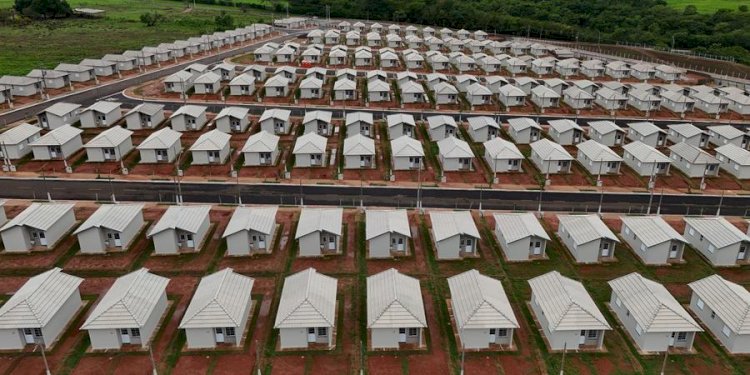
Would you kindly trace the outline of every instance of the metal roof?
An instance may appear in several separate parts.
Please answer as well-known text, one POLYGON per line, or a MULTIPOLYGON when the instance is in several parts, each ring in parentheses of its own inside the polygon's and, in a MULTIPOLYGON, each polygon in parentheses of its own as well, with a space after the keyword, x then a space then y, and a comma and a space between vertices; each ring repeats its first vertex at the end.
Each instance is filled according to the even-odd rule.
POLYGON ((214 122, 219 119, 225 117, 232 117, 238 119, 245 119, 249 112, 249 108, 243 107, 230 106, 228 107, 224 107, 217 115, 214 119, 214 122))
POLYGON ((179 141, 182 135, 181 133, 173 130, 170 128, 166 127, 152 133, 135 148, 140 150, 149 149, 164 149, 171 148, 175 143, 179 141))
POLYGON ((695 101, 694 100, 687 96, 679 92, 673 91, 666 91, 661 93, 661 97, 673 102, 687 103, 691 103, 695 101))
POLYGON ((386 82, 376 79, 376 80, 368 82, 368 93, 371 92, 388 92, 392 89, 391 88, 386 82))
POLYGON ((684 123, 680 124, 673 124, 666 126, 671 130, 684 137, 689 138, 696 136, 700 134, 705 134, 705 132, 699 128, 690 123, 684 123))
POLYGON ((385 328, 426 327, 427 325, 419 280, 415 278, 399 273, 396 269, 392 268, 367 277, 367 328, 372 329, 385 328))
POLYGON ((355 155, 375 155, 375 144, 373 139, 363 135, 360 133, 347 137, 344 141, 343 156, 355 155))
POLYGON ((512 118, 508 119, 508 123, 511 128, 515 129, 515 131, 522 131, 528 128, 533 128, 541 130, 541 126, 537 122, 530 118, 524 117, 520 118, 512 118))
POLYGON ((569 119, 559 119, 557 120, 549 120, 548 123, 551 129, 555 130, 559 133, 563 133, 572 130, 576 130, 583 131, 583 129, 575 122, 569 119))
POLYGON ((693 291, 731 330, 737 334, 744 335, 750 334, 750 292, 742 286, 727 280, 718 274, 715 274, 688 284, 693 291))
POLYGON ((550 238, 545 230, 533 213, 528 212, 526 213, 498 213, 493 215, 495 221, 498 228, 507 242, 512 243, 519 240, 533 236, 549 240, 550 238))
POLYGON ((477 228, 469 211, 430 211, 431 226, 435 241, 438 242, 452 237, 458 235, 467 235, 478 239, 480 236, 477 228))
POLYGON ((730 139, 734 139, 740 137, 744 137, 745 133, 741 130, 734 126, 730 125, 720 125, 716 126, 711 126, 707 127, 707 130, 717 134, 724 138, 730 139))
MULTIPOLYGON (((623 94, 619 91, 616 91, 608 87, 601 87, 595 92, 595 96, 604 98, 606 100, 627 100, 627 95, 623 94)), ((600 122, 605 122, 603 121, 597 121, 600 122)))
POLYGON ((164 105, 152 103, 143 103, 138 105, 129 111, 126 116, 136 113, 140 113, 152 116, 164 109, 164 105))
POLYGON ((659 163, 669 163, 670 159, 665 155, 656 149, 639 141, 634 141, 623 146, 623 149, 640 161, 642 162, 659 163))
POLYGON ((394 157, 424 157, 424 150, 422 144, 417 140, 406 135, 403 135, 399 137, 391 140, 391 147, 392 153, 394 157))
POLYGON ((588 140, 583 142, 576 145, 578 152, 582 153, 590 159, 594 161, 605 162, 617 162, 622 161, 622 158, 609 147, 593 140, 588 140))
POLYGON ((400 88, 403 94, 404 93, 424 93, 424 89, 422 85, 414 82, 412 81, 408 81, 400 85, 400 88))
POLYGON ((723 217, 685 217, 684 221, 693 228, 709 242, 717 248, 721 248, 735 244, 741 241, 750 242, 750 238, 723 217))
POLYGON ((231 138, 230 134, 225 133, 218 129, 214 129, 201 135, 189 149, 191 151, 210 151, 221 150, 229 144, 231 138))
POLYGON ((387 123, 389 128, 400 124, 406 124, 410 125, 415 126, 415 118, 410 114, 397 113, 399 114, 389 114, 386 119, 387 119, 387 123))
POLYGON ((299 88, 302 89, 318 89, 322 88, 324 82, 313 75, 312 75, 303 79, 300 83, 299 88))
POLYGON ((598 133, 603 134, 607 134, 614 131, 624 132, 626 131, 615 123, 611 121, 607 120, 602 121, 594 121, 588 122, 589 127, 593 129, 598 133))
POLYGON ((209 71, 204 73, 197 77, 194 81, 195 84, 213 84, 217 83, 221 81, 221 76, 217 74, 212 71, 209 71))
POLYGON ((707 152, 693 145, 682 142, 669 146, 669 150, 673 153, 687 160, 689 163, 702 165, 711 164, 719 164, 720 161, 707 152))
POLYGON ((192 105, 188 104, 182 106, 170 116, 170 120, 171 119, 181 115, 187 115, 196 118, 206 113, 207 109, 207 106, 192 105))
POLYGON ((276 225, 276 214, 278 210, 278 206, 264 206, 260 207, 240 207, 236 208, 222 236, 224 238, 236 233, 243 231, 256 231, 264 234, 271 235, 276 225))
MULTIPOLYGON (((521 89, 514 85, 510 84, 505 84, 507 85, 504 85, 498 89, 498 94, 505 96, 512 97, 510 96, 521 97, 525 97, 526 93, 521 89)), ((509 119, 509 124, 510 122, 513 119, 509 119)))
POLYGON ((633 123, 628 123, 628 128, 631 129, 638 134, 644 136, 649 136, 653 134, 661 132, 662 133, 666 133, 666 131, 660 128, 651 122, 637 122, 633 123))
POLYGON ((496 137, 483 143, 486 152, 490 155, 492 159, 498 160, 513 159, 521 159, 525 158, 515 144, 499 137, 496 137))
POLYGON ((41 81, 40 79, 22 76, 12 76, 7 75, 0 77, 0 85, 15 86, 22 86, 35 84, 41 81))
POLYGON ((560 96, 557 92, 548 87, 540 85, 533 88, 532 88, 531 92, 532 94, 542 98, 559 98, 560 96))
POLYGON ((51 227, 67 213, 73 209, 75 205, 71 203, 33 203, 20 213, 6 223, 0 230, 1 232, 16 226, 26 226, 45 231, 51 227))
POLYGON ((7 130, 1 133, 0 134, 0 144, 10 145, 14 145, 24 141, 29 138, 37 134, 41 133, 42 129, 34 125, 26 123, 21 123, 21 124, 11 127, 7 130))
POLYGON ((566 151, 564 147, 545 138, 530 144, 531 149, 538 154, 543 161, 569 160, 573 160, 573 157, 566 151))
POLYGON ((473 158, 474 156, 473 150, 471 148, 468 143, 453 136, 449 136, 437 142, 438 147, 440 156, 444 158, 473 158))
POLYGON ((537 303, 540 307, 549 324, 549 331, 608 330, 612 329, 581 282, 563 276, 557 271, 552 271, 528 280, 531 289, 537 303))
POLYGON ((356 90, 357 86, 355 81, 352 80, 347 78, 342 78, 344 79, 338 79, 334 84, 334 90, 356 90))
POLYGON ((320 154, 325 153, 328 139, 316 133, 309 133, 297 138, 294 145, 293 154, 320 154))
POLYGON ((48 79, 60 78, 62 77, 69 76, 67 72, 57 70, 39 69, 32 69, 27 75, 27 77, 35 78, 39 79, 43 78, 48 79))
POLYGON ((716 155, 722 155, 742 166, 746 166, 750 165, 750 151, 744 149, 733 144, 730 143, 725 145, 715 148, 716 155))
POLYGON ((481 129, 485 127, 490 127, 496 129, 500 129, 500 127, 493 117, 487 116, 475 116, 473 117, 469 117, 466 119, 471 129, 477 130, 481 129))
POLYGON ((452 126, 450 127, 458 128, 455 120, 452 116, 444 115, 434 115, 436 116, 431 116, 427 118, 428 123, 430 129, 434 129, 439 127, 443 125, 452 126))
POLYGON ((62 64, 58 64, 55 70, 67 72, 89 72, 93 70, 92 67, 79 64, 75 64, 61 63, 62 64))
POLYGON ((466 88, 466 94, 469 95, 481 96, 485 95, 489 96, 493 95, 489 88, 480 84, 475 82, 470 85, 466 88))
POLYGON ((677 240, 686 243, 685 238, 681 235, 670 225, 659 216, 621 216, 620 219, 637 237, 645 246, 650 247, 660 244, 667 241, 677 240))
POLYGON ((101 100, 96 102, 90 106, 81 111, 83 112, 90 111, 94 111, 106 114, 116 110, 120 111, 119 110, 122 103, 105 100, 101 100))
POLYGON ((274 328, 297 328, 320 327, 335 327, 337 284, 337 279, 319 273, 312 267, 294 274, 286 277, 283 288, 275 321, 274 328))
POLYGON ((376 210, 368 209, 366 212, 366 241, 386 233, 397 233, 405 236, 411 238, 411 234, 409 222, 406 210, 401 209, 397 210, 376 210))
MULTIPOLYGON (((78 288, 83 279, 63 273, 61 268, 56 267, 45 272, 29 278, 27 282, 13 294, 9 300, 0 307, 0 329, 7 329, 12 330, 26 328, 42 328, 52 321, 72 294, 79 293, 78 288)), ((61 322, 65 325, 69 322, 61 322)))
POLYGON ((118 64, 116 62, 102 59, 83 59, 80 63, 80 65, 94 67, 110 67, 115 66, 118 64))
POLYGON ((281 75, 275 75, 271 77, 264 83, 264 87, 287 87, 289 84, 289 80, 285 77, 281 75))
POLYGON ((263 130, 249 137, 243 147, 241 151, 244 152, 272 152, 278 149, 278 144, 280 137, 276 135, 263 130))
POLYGON ((615 279, 608 282, 613 291, 624 305, 641 328, 647 333, 666 332, 699 332, 703 331, 700 326, 663 285, 643 277, 636 272, 615 279))
POLYGON ((244 314, 249 307, 254 279, 234 272, 231 268, 227 268, 202 278, 184 314, 179 327, 180 329, 193 328, 240 327, 244 324, 243 320, 247 318, 244 314))
POLYGON ((61 117, 69 114, 75 111, 81 107, 81 105, 72 103, 58 102, 44 109, 39 113, 49 113, 61 117))
POLYGON ((86 330, 91 329, 107 329, 140 328, 144 327, 166 289, 170 280, 166 278, 150 273, 148 269, 142 268, 133 272, 117 278, 113 284, 88 317, 81 328, 86 330))
POLYGON ((209 216, 211 206, 205 205, 199 206, 170 206, 148 233, 148 238, 165 230, 174 230, 179 229, 187 232, 196 233, 205 219, 209 216))
POLYGON ((576 245, 581 245, 595 240, 604 239, 608 239, 620 242, 618 238, 607 226, 598 215, 592 214, 586 215, 557 215, 560 228, 564 227, 566 232, 568 233, 576 245))
POLYGON ((309 111, 305 113, 302 123, 305 124, 309 122, 318 120, 323 121, 330 124, 332 120, 332 112, 326 111, 315 110, 313 111, 309 111))
POLYGON ((132 136, 133 132, 120 126, 114 126, 100 133, 84 145, 84 148, 109 148, 118 146, 127 140, 132 136))
POLYGON ((347 126, 355 122, 362 122, 368 124, 373 124, 374 122, 372 113, 368 112, 350 112, 346 114, 345 123, 347 126))
POLYGON ((83 130, 69 125, 64 125, 52 130, 31 143, 30 146, 57 146, 62 145, 77 137, 79 137, 83 130))
POLYGON ((458 330, 469 329, 514 328, 520 327, 501 282, 497 280, 481 274, 475 268, 447 279, 451 295, 451 303, 458 330))
POLYGON ((295 240, 311 233, 323 231, 337 235, 342 235, 343 208, 302 208, 295 235, 295 240))
POLYGON ((278 119, 284 121, 289 121, 289 119, 291 112, 290 110, 277 108, 271 108, 265 110, 261 116, 258 122, 262 122, 268 119, 278 119))
POLYGON ((102 205, 82 224, 72 233, 75 235, 92 228, 105 228, 121 232, 126 229, 129 224, 137 217, 142 214, 143 204, 110 204, 108 205, 102 205))

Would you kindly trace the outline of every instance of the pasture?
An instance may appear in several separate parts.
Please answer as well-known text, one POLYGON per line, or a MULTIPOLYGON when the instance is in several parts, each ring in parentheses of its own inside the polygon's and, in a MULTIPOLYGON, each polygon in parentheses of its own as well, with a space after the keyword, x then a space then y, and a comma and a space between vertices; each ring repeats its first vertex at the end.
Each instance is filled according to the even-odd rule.
POLYGON ((745 5, 750 6, 750 2, 746 0, 667 0, 667 2, 672 8, 679 9, 683 9, 689 5, 694 5, 699 13, 713 13, 719 9, 730 9, 736 11, 740 5, 745 5))

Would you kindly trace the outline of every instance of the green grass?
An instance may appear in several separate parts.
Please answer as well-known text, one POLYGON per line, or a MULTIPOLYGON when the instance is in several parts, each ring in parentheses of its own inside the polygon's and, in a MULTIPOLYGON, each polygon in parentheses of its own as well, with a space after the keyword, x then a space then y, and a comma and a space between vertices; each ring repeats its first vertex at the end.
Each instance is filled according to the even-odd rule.
POLYGON ((694 5, 699 13, 713 13, 719 9, 726 9, 737 10, 740 5, 750 5, 750 3, 746 0, 665 0, 670 7, 677 9, 683 9, 689 5, 694 5))
MULTIPOLYGON (((108 53, 118 53, 128 49, 139 49, 144 46, 168 42, 215 31, 213 21, 214 17, 224 10, 232 15, 235 25, 239 26, 257 22, 271 22, 271 13, 254 9, 242 12, 240 8, 198 4, 195 10, 184 13, 184 3, 178 1, 156 0, 149 1, 129 0, 70 0, 71 7, 85 7, 102 9, 107 12, 104 17, 95 19, 75 18, 60 20, 38 21, 25 26, 0 26, 0 51, 14 51, 14 53, 0 53, 0 73, 5 74, 25 75, 29 70, 40 67, 51 68, 62 62, 76 63, 85 58, 97 58, 108 53), (142 13, 153 11, 159 12, 167 17, 167 22, 153 27, 147 27, 138 20, 142 13)), ((0 0, 0 9, 6 9, 12 6, 14 0, 0 0)), ((242 0, 246 2, 262 2, 262 0, 242 0)))

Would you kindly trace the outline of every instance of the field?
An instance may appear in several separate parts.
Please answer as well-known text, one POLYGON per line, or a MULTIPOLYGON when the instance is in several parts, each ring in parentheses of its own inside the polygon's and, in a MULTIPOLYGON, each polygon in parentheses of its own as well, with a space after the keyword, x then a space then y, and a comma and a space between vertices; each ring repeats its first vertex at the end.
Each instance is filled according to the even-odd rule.
POLYGON ((673 8, 678 9, 683 9, 689 5, 694 5, 699 13, 713 13, 719 9, 726 9, 737 10, 738 6, 743 5, 748 5, 748 0, 667 0, 667 4, 673 8))
MULTIPOLYGON (((214 17, 224 10, 233 16, 235 25, 240 26, 256 22, 271 23, 271 13, 250 8, 246 12, 234 7, 213 6, 198 4, 195 10, 185 11, 183 2, 162 0, 147 1, 131 0, 73 0, 69 2, 72 8, 83 7, 102 9, 106 11, 105 17, 95 19, 77 18, 34 22, 25 26, 0 26, 0 51, 7 51, 0 54, 0 75, 24 75, 34 68, 53 68, 61 62, 77 63, 84 58, 97 58, 107 53, 117 53, 129 49, 139 49, 144 46, 162 43, 215 31, 213 23, 214 17), (153 27, 148 27, 139 20, 141 13, 155 11, 168 17, 166 22, 153 27)), ((12 8, 13 0, 0 0, 0 9, 12 8)), ((246 3, 255 2, 260 3, 265 0, 247 0, 246 3)))

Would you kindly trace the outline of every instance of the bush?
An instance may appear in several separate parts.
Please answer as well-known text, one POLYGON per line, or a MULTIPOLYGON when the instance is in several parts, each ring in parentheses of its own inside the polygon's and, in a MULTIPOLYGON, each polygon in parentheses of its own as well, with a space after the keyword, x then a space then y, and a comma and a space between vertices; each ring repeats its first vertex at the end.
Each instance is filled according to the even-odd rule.
POLYGON ((157 25, 158 24, 163 22, 166 21, 166 17, 163 15, 155 12, 153 13, 144 13, 140 15, 140 21, 148 27, 152 27, 157 25))
POLYGON ((15 0, 14 9, 27 17, 40 19, 57 18, 64 18, 69 17, 73 14, 70 5, 64 0, 15 0))
POLYGON ((225 11, 222 11, 220 15, 216 16, 214 21, 217 31, 222 31, 232 29, 234 25, 233 17, 225 11))

